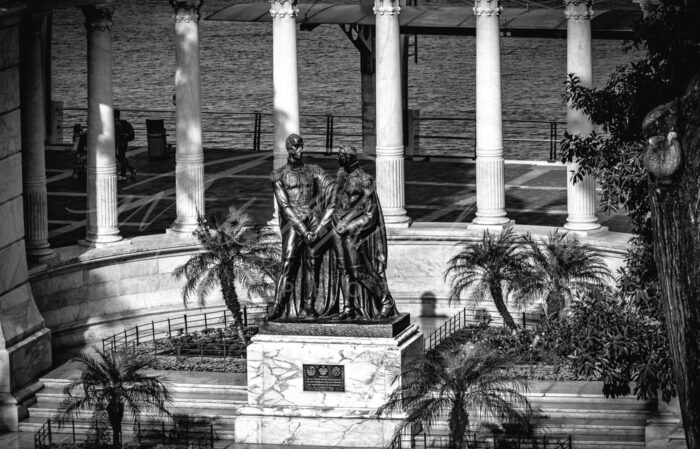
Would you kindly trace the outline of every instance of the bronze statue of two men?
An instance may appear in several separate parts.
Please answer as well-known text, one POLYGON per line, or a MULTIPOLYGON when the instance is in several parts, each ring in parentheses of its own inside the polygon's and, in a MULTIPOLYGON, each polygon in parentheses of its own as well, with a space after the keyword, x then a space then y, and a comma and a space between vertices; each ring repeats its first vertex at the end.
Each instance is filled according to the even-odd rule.
POLYGON ((275 302, 268 320, 303 320, 327 319, 334 320, 386 320, 398 313, 387 285, 385 274, 387 250, 385 225, 373 178, 360 167, 356 148, 344 145, 338 152, 339 169, 336 178, 329 177, 319 165, 305 163, 302 158, 303 140, 299 135, 291 134, 285 144, 288 154, 287 164, 273 171, 271 175, 278 210, 282 241, 282 261, 280 273, 276 283, 275 302))

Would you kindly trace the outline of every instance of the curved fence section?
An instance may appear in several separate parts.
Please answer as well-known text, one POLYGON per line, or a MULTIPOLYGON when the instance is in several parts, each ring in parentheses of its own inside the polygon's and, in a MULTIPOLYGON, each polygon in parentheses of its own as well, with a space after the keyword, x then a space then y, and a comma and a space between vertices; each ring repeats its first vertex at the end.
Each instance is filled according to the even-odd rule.
MULTIPOLYGON (((503 320, 500 315, 494 316, 485 310, 474 310, 468 307, 466 307, 450 318, 426 338, 424 342, 424 348, 426 352, 434 349, 443 341, 456 332, 461 330, 470 325, 487 324, 491 323, 503 325, 503 320)), ((524 328, 536 326, 544 317, 544 314, 523 312, 521 315, 512 315, 516 322, 520 319, 520 325, 524 328)))
MULTIPOLYGON (((213 425, 203 426, 185 426, 174 424, 166 424, 162 422, 137 423, 133 428, 132 443, 136 443, 140 446, 146 445, 174 447, 192 449, 213 449, 215 437, 213 425)), ((112 447, 107 442, 111 440, 110 430, 101 430, 98 426, 89 432, 78 423, 73 420, 59 424, 56 420, 49 419, 34 436, 34 449, 53 449, 64 447, 82 445, 81 447, 112 447)), ((127 433, 131 428, 125 427, 122 432, 127 433)))
MULTIPOLYGON (((241 341, 233 335, 228 337, 221 334, 221 331, 234 322, 231 312, 225 309, 197 314, 185 314, 180 316, 138 325, 127 329, 102 340, 102 351, 139 351, 152 353, 156 356, 210 356, 228 358, 245 358, 246 343, 241 341), (192 338, 193 334, 200 334, 200 338, 192 338)), ((243 325, 251 332, 255 332, 253 320, 249 322, 248 311, 247 307, 242 307, 242 314, 243 325)))

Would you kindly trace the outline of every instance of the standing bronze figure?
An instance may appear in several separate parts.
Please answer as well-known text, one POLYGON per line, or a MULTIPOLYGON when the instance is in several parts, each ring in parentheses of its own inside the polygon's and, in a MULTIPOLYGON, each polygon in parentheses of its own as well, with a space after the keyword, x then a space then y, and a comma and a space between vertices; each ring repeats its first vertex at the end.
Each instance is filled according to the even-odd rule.
MULTIPOLYGON (((397 314, 395 303, 388 289, 385 274, 387 255, 387 247, 386 234, 382 212, 376 192, 374 179, 361 168, 357 156, 357 149, 352 146, 344 146, 339 149, 338 160, 341 167, 337 172, 335 202, 331 217, 329 235, 335 254, 341 289, 345 302, 343 309, 337 318, 343 320, 359 318, 382 320, 397 314)), ((316 233, 320 233, 324 223, 319 223, 316 233)))
POLYGON ((272 171, 271 176, 276 202, 278 207, 279 221, 282 237, 282 267, 276 284, 275 303, 268 319, 273 320, 281 317, 290 318, 317 318, 318 314, 315 308, 315 301, 318 288, 320 255, 319 246, 315 244, 318 238, 317 232, 329 221, 332 210, 325 201, 332 197, 333 181, 318 165, 304 163, 302 159, 303 140, 298 134, 290 134, 286 140, 286 149, 288 153, 287 164, 272 171), (299 271, 302 271, 302 280, 297 281, 299 271), (298 304, 291 300, 294 296, 298 304))

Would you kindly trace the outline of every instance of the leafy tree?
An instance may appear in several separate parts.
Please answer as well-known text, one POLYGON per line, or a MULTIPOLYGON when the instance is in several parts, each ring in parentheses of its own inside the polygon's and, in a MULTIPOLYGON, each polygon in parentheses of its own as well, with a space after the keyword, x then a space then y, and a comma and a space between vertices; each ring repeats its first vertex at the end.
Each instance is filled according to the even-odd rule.
POLYGON ((236 287, 236 282, 250 294, 265 294, 273 288, 273 271, 280 261, 278 236, 267 227, 251 224, 249 217, 231 206, 225 214, 215 212, 209 219, 199 214, 197 227, 193 234, 203 246, 203 251, 193 256, 183 265, 176 268, 173 273, 178 278, 185 278, 186 282, 183 288, 183 300, 187 306, 192 296, 197 296, 199 306, 204 306, 208 295, 215 286, 220 286, 224 302, 232 314, 235 328, 241 341, 246 342, 239 297, 236 287))
POLYGON ((616 71, 602 89, 585 89, 572 77, 568 83, 566 99, 589 115, 602 131, 587 138, 566 135, 563 150, 564 161, 578 159, 580 171, 577 175, 594 174, 603 188, 602 204, 605 209, 626 208, 639 237, 635 244, 639 247, 629 255, 650 265, 642 270, 638 262, 629 260, 632 270, 623 271, 620 291, 630 300, 645 303, 639 310, 653 319, 658 314, 666 323, 668 346, 653 349, 657 353, 667 353, 672 356, 674 373, 688 446, 694 449, 700 447, 700 369, 700 303, 696 294, 700 289, 700 271, 696 268, 700 253, 700 242, 697 224, 700 219, 700 204, 696 201, 700 187, 700 77, 700 4, 691 0, 665 0, 637 27, 635 39, 627 45, 645 50, 643 58, 616 71), (635 293, 630 291, 635 281, 640 281, 635 293), (679 167, 668 164, 680 161, 679 167), (645 256, 653 251, 653 259, 645 256))
POLYGON ((582 296, 573 302, 569 314, 564 319, 540 323, 538 346, 547 349, 553 348, 561 358, 569 358, 574 373, 584 378, 603 381, 603 392, 606 397, 615 397, 627 395, 633 392, 637 398, 646 400, 655 397, 660 389, 666 402, 676 393, 671 377, 669 354, 659 352, 667 343, 662 322, 649 316, 638 306, 609 291, 597 290, 582 296), (629 389, 634 384, 634 390, 629 389))
POLYGON ((83 366, 81 377, 65 388, 65 392, 69 395, 63 410, 58 414, 59 422, 64 422, 82 412, 90 412, 92 425, 96 429, 105 428, 107 423, 112 431, 113 448, 121 447, 122 423, 125 411, 129 411, 138 423, 141 411, 152 408, 162 414, 170 416, 168 407, 172 400, 172 393, 159 376, 148 375, 142 371, 148 367, 150 361, 147 357, 128 352, 106 352, 94 347, 95 356, 83 353, 72 359, 83 366))
POLYGON ((611 274, 601 255, 580 242, 575 238, 565 233, 551 233, 544 242, 539 242, 529 235, 525 236, 525 242, 529 247, 535 272, 533 284, 524 287, 533 294, 542 298, 546 317, 555 317, 569 307, 574 297, 578 294, 585 295, 602 288, 612 280, 611 274))
POLYGON ((508 309, 506 303, 512 293, 516 292, 524 286, 534 283, 534 274, 527 245, 523 245, 524 240, 510 228, 506 228, 498 234, 491 234, 488 230, 484 231, 481 241, 476 243, 464 243, 460 252, 448 261, 448 268, 445 273, 445 279, 450 281, 451 288, 449 301, 460 301, 462 294, 466 291, 468 295, 466 300, 475 306, 485 300, 492 300, 507 326, 514 330, 517 326, 508 309))
POLYGON ((445 410, 449 414, 448 420, 451 443, 455 449, 460 449, 466 447, 465 435, 469 428, 471 416, 486 419, 496 419, 503 423, 515 424, 523 428, 528 428, 532 411, 528 400, 524 395, 528 388, 524 381, 510 378, 504 369, 508 365, 505 360, 490 350, 479 346, 469 349, 462 345, 444 344, 439 350, 421 355, 401 376, 401 383, 377 413, 405 411, 406 417, 396 431, 397 435, 408 425, 420 422, 429 430, 440 418, 445 410))

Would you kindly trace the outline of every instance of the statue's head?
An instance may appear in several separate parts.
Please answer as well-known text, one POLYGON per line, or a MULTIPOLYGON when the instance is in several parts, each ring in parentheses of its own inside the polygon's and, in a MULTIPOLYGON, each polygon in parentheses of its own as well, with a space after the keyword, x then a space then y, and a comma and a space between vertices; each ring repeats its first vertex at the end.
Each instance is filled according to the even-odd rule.
POLYGON ((302 137, 297 134, 290 134, 287 138, 285 142, 285 147, 290 156, 295 159, 300 159, 303 151, 303 141, 302 137))
POLYGON ((354 167, 357 163, 358 152, 357 148, 351 145, 342 145, 338 150, 338 159, 340 166, 346 168, 350 168, 354 167))

